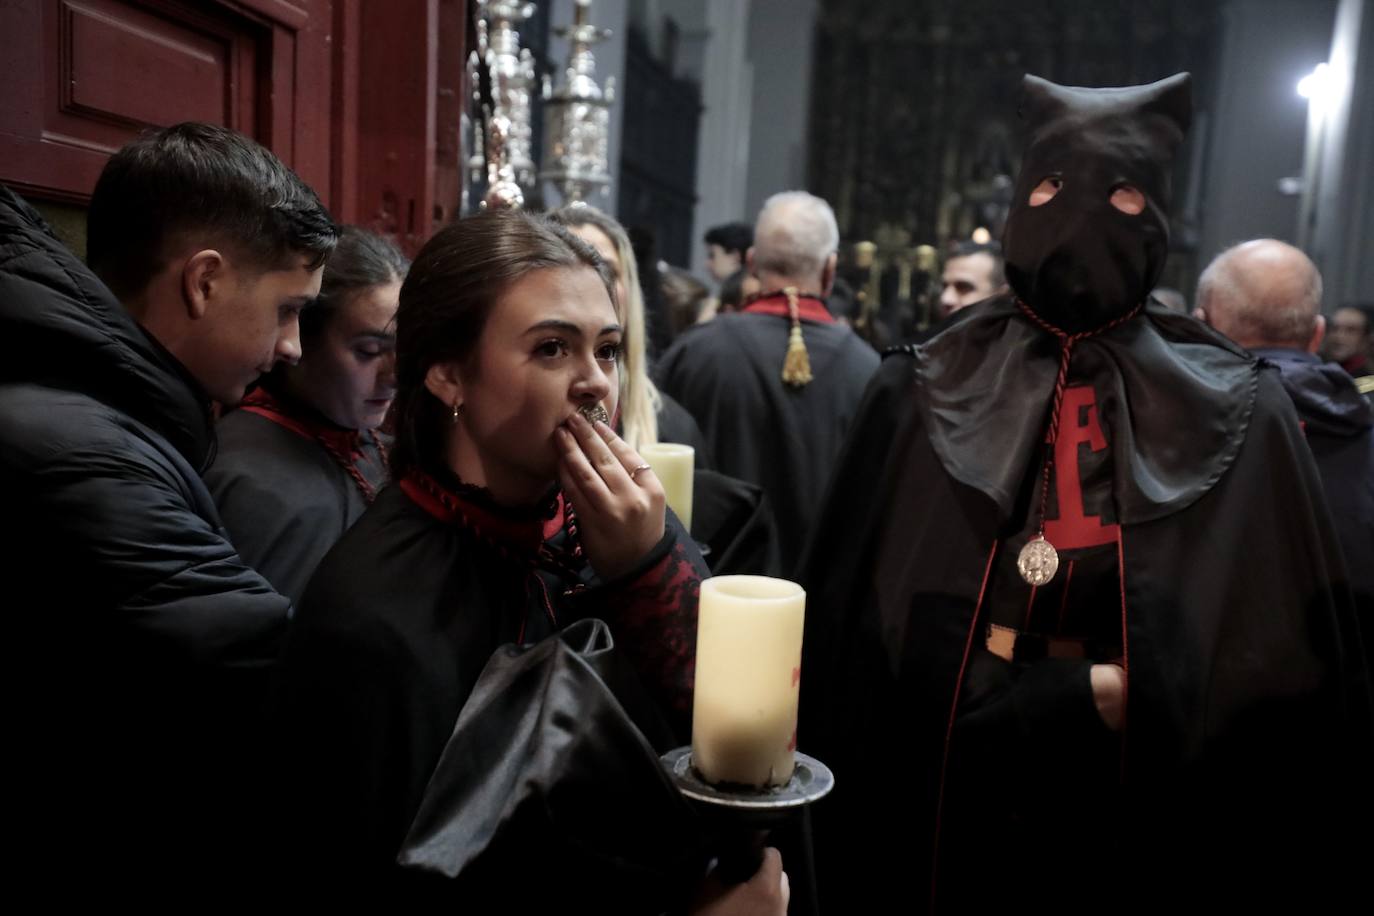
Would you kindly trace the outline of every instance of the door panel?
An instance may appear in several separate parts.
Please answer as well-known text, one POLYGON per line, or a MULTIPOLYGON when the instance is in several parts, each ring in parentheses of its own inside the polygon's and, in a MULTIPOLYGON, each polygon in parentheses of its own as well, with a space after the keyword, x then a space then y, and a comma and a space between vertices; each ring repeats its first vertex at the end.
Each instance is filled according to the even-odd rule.
MULTIPOLYGON (((297 26, 310 23, 299 8, 274 3, 240 5, 193 3, 182 0, 45 0, 41 3, 0 4, 0 31, 4 62, 0 70, 0 178, 38 198, 85 203, 108 156, 147 127, 196 120, 229 126, 272 145, 275 139, 289 151, 294 145, 292 121, 296 84, 296 32, 272 20, 258 7, 290 13, 297 26), (278 89, 286 95, 269 105, 278 89)), ((319 87, 328 98, 327 64, 319 87)), ((317 0, 311 5, 329 8, 329 0, 317 0)))
POLYGON ((230 126, 266 145, 318 192, 339 220, 373 226, 414 252, 435 228, 455 216, 462 173, 456 131, 464 99, 464 37, 468 21, 466 0, 131 0, 0 0, 0 180, 36 200, 84 206, 108 157, 147 127, 197 120, 230 126))

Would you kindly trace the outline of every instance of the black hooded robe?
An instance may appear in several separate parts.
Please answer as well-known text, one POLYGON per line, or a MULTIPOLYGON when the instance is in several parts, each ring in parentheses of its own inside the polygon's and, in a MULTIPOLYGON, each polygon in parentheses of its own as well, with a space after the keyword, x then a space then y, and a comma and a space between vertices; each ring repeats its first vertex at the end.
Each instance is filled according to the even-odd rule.
MULTIPOLYGON (((888 357, 869 390, 827 499, 802 577, 808 595, 800 747, 833 766, 838 788, 815 813, 819 885, 824 908, 855 912, 899 899, 910 910, 972 911, 1034 902, 1063 911, 1148 908, 1150 902, 1258 900, 1289 891, 1325 900, 1354 875, 1344 867, 1368 847, 1368 830, 1342 831, 1366 804, 1371 722, 1369 689, 1345 574, 1311 457, 1287 397, 1274 375, 1189 319, 1152 307, 1128 323, 1078 344, 1069 380, 1094 402, 1102 441, 1079 443, 1082 509, 1119 524, 1120 538, 1103 550, 1062 551, 1061 562, 1097 563, 1097 582, 1071 577, 1059 613, 1118 620, 1120 639, 1099 658, 1034 658, 1007 663, 986 649, 987 625, 1037 600, 1009 563, 1031 532, 1058 354, 1056 345, 1004 296, 967 309, 929 343, 888 357), (1123 733, 1111 734, 1098 719, 1088 681, 1090 664, 1116 660, 1128 671, 1128 706, 1123 733), (1179 450, 1152 448, 1164 427, 1189 424, 1190 436, 1179 450)), ((1062 515, 1052 498, 1046 520, 1062 515)))

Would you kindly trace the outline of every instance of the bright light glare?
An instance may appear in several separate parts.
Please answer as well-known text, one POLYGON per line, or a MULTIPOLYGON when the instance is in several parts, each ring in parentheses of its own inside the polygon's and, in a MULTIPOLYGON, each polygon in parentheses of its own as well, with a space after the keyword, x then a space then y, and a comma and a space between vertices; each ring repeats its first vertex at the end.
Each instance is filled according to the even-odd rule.
POLYGON ((1318 63, 1312 73, 1300 79, 1297 85, 1297 94, 1305 99, 1311 99, 1315 96, 1319 98, 1328 94, 1331 88, 1330 69, 1327 63, 1318 63))

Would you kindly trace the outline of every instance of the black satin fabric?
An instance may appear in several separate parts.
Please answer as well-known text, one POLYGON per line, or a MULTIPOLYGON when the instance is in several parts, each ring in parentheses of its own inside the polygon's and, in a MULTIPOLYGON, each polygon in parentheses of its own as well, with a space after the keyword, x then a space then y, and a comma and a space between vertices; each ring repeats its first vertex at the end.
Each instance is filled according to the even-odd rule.
POLYGON ((492 656, 461 713, 399 856, 399 864, 450 878, 446 892, 456 901, 495 900, 514 892, 521 912, 556 912, 575 900, 595 900, 598 913, 655 913, 680 906, 704 874, 708 858, 697 820, 658 762, 658 755, 672 747, 672 735, 625 659, 616 650, 609 627, 602 621, 588 618, 530 647, 504 646, 492 656))
POLYGON ((1140 304, 1159 279, 1169 248, 1168 206, 1174 153, 1186 132, 1191 116, 1190 77, 1184 72, 1148 86, 1105 89, 1063 87, 1027 74, 1023 81, 1022 118, 1027 122, 1028 139, 1003 238, 1008 283, 1025 302, 1049 323, 1071 334, 1098 328, 1140 304), (1145 196, 1145 210, 1127 215, 1109 203, 1114 190, 1124 185, 1134 186, 1145 196), (1028 202, 1032 191, 1047 177, 1063 182, 1053 199, 1034 207, 1028 202))
POLYGON ((762 488, 743 480, 699 467, 694 474, 693 537, 709 546, 709 553, 704 557, 713 575, 745 574, 779 576, 785 573, 779 553, 779 538, 770 503, 762 488))
MULTIPOLYGON (((1124 525, 1159 519, 1188 506, 1208 492, 1234 462, 1253 413, 1258 369, 1255 360, 1200 322, 1150 301, 1142 314, 1120 326, 1075 343, 1069 378, 1091 381, 1103 424, 1112 431, 1115 516, 1124 525)), ((1008 518, 1048 427, 1060 357, 1060 341, 1032 323, 1006 294, 961 311, 936 336, 907 350, 915 356, 917 405, 937 456, 951 477, 988 495, 997 505, 1001 519, 1008 518), (989 436, 996 436, 997 447, 988 447, 989 436)))
MULTIPOLYGON (((618 656, 632 665, 661 714, 686 737, 696 625, 696 586, 705 571, 697 551, 670 513, 663 540, 629 574, 608 583, 597 579, 566 529, 544 541, 540 555, 531 554, 542 524, 538 511, 497 510, 470 489, 445 488, 447 499, 463 513, 450 521, 435 515, 422 490, 389 485, 323 561, 298 612, 284 661, 280 714, 286 757, 282 781, 290 887, 351 905, 378 902, 394 911, 421 912, 431 896, 451 901, 450 881, 396 866, 396 858, 457 724, 493 655, 511 644, 536 644, 581 621, 596 619, 613 629, 618 656)), ((570 727, 594 735, 612 701, 590 685, 585 708, 568 706, 579 693, 572 684, 558 688, 559 705, 535 704, 533 684, 523 681, 511 696, 498 696, 510 736, 486 733, 466 751, 484 762, 491 746, 564 749, 570 727)), ((540 878, 560 860, 526 862, 529 875, 540 878)), ((625 699, 619 701, 645 729, 649 720, 625 699)), ((579 889, 571 900, 600 899, 579 889)), ((483 719, 482 728, 499 731, 500 723, 483 719)))

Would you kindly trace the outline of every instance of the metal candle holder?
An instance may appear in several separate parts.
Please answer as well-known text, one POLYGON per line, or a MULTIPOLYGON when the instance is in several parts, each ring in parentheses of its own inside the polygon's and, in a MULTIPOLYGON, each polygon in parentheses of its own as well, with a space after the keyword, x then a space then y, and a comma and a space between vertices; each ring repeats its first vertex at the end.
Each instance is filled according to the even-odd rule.
POLYGON ((795 769, 785 785, 760 788, 737 785, 718 785, 707 782, 692 764, 691 746, 684 746, 669 752, 659 759, 679 790, 724 845, 718 858, 717 873, 724 882, 747 881, 761 865, 763 844, 768 832, 782 824, 792 815, 828 794, 834 786, 834 775, 823 763, 803 753, 795 753, 795 769))

